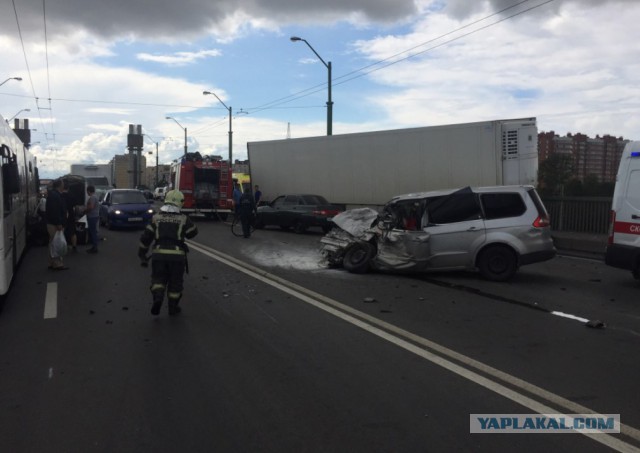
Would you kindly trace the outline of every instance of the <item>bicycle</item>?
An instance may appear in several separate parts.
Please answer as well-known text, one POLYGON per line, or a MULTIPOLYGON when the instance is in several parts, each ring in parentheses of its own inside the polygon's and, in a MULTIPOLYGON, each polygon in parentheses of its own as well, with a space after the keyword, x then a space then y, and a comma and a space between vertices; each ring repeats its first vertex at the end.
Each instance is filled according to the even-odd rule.
MULTIPOLYGON (((233 219, 231 226, 231 230, 233 235, 239 237, 244 235, 242 227, 242 224, 240 220, 240 216, 236 214, 233 219)), ((254 233, 255 227, 255 222, 256 216, 252 215, 250 226, 250 234, 254 233)))

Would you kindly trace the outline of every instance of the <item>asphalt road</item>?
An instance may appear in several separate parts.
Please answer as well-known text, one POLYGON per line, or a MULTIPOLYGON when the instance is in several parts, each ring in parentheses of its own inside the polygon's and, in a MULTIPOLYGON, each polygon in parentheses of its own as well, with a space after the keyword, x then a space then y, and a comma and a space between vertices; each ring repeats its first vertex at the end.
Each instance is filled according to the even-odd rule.
POLYGON ((375 274, 357 275, 325 268, 318 261, 319 233, 296 234, 274 230, 260 230, 249 240, 232 236, 227 224, 200 220, 200 234, 192 243, 182 316, 169 318, 165 308, 159 317, 150 316, 149 270, 139 267, 136 255, 139 231, 100 231, 106 238, 96 256, 80 252, 67 256, 68 271, 48 271, 45 248, 32 248, 23 261, 0 318, 0 452, 96 452, 377 451, 638 451, 640 415, 637 393, 640 335, 639 283, 626 273, 596 261, 563 257, 521 269, 512 283, 488 283, 471 273, 443 273, 408 276, 375 274), (469 434, 469 414, 531 414, 542 412, 620 414, 624 434, 586 436, 579 434, 469 434), (605 328, 586 328, 584 320, 603 321, 605 328))

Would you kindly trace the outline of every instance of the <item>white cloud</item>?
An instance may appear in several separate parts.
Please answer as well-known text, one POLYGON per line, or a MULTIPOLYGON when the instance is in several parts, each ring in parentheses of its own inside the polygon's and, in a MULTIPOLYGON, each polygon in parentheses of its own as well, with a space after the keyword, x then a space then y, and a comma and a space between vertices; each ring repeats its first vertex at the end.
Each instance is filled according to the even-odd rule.
POLYGON ((204 50, 197 52, 177 52, 171 55, 153 55, 146 53, 141 53, 137 54, 137 58, 142 61, 148 61, 166 64, 172 66, 184 66, 206 58, 220 56, 221 52, 218 50, 204 50))

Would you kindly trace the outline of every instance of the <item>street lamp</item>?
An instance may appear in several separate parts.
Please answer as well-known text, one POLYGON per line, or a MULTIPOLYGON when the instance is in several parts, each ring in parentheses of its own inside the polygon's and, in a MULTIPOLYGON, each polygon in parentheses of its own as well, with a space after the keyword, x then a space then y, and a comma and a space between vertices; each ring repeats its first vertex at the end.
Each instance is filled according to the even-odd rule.
POLYGON ((1 83, 0 82, 0 86, 1 86, 10 80, 15 80, 20 81, 23 79, 20 77, 13 77, 9 78, 5 80, 1 83))
POLYGON ((23 109, 17 112, 14 116, 7 120, 5 121, 8 123, 15 118, 22 112, 30 112, 30 109, 26 108, 28 109, 23 109))
POLYGON ((182 126, 175 118, 168 116, 166 116, 166 119, 170 119, 174 121, 183 129, 184 129, 184 155, 186 159, 187 153, 187 128, 182 126))
MULTIPOLYGON (((153 138, 146 134, 142 135, 150 139, 155 143, 156 149, 156 172, 155 183, 155 187, 157 187, 159 182, 159 161, 158 146, 158 142, 153 139, 153 138)), ((150 155, 153 152, 149 152, 150 155)))
POLYGON ((203 95, 214 95, 223 106, 228 110, 229 118, 228 144, 229 152, 228 150, 229 158, 229 165, 233 167, 232 154, 232 133, 233 135, 232 126, 232 108, 227 106, 215 93, 208 91, 203 91, 203 95))
POLYGON ((301 41, 305 42, 308 46, 326 67, 328 71, 328 90, 327 113, 327 135, 332 135, 332 110, 333 105, 332 98, 332 69, 331 62, 325 62, 322 58, 308 42, 304 39, 296 36, 293 36, 289 38, 293 42, 301 41))

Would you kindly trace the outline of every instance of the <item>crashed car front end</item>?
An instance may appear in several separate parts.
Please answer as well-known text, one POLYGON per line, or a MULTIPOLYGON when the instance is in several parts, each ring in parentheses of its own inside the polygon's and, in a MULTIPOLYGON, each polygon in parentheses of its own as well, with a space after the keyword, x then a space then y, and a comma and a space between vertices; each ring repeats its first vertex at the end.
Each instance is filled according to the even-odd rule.
POLYGON ((393 229, 393 222, 388 219, 388 215, 379 215, 375 210, 368 208, 362 208, 344 212, 336 216, 333 220, 337 227, 332 230, 321 239, 321 253, 330 267, 344 267, 351 272, 362 273, 369 269, 379 270, 389 272, 412 272, 424 270, 427 266, 429 254, 429 234, 423 231, 397 231, 393 229))
POLYGON ((342 229, 334 228, 321 239, 321 253, 330 267, 341 267, 345 251, 353 244, 357 242, 356 238, 342 229))

